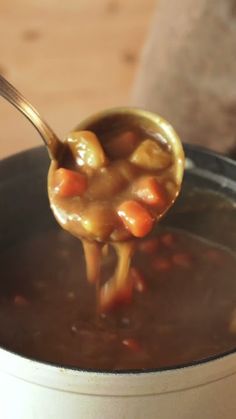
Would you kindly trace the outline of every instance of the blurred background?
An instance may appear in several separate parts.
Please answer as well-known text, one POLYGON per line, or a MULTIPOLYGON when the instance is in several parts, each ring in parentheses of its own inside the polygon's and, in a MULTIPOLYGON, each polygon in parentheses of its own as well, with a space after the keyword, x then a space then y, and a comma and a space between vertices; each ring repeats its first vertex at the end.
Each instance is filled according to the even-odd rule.
MULTIPOLYGON (((236 0, 145 0, 69 0, 60 2, 55 0, 0 0, 0 73, 16 86, 41 113, 59 136, 63 138, 82 118, 104 108, 132 104, 157 112, 172 123, 183 141, 198 144, 236 157, 236 0)), ((1 144, 0 153, 2 157, 17 151, 41 144, 41 140, 28 121, 2 99, 0 103, 0 138, 1 144)))
MULTIPOLYGON (((155 0, 70 0, 61 2, 57 0, 0 0, 0 73, 16 86, 47 120, 61 138, 84 117, 106 107, 128 104, 130 100, 130 93, 141 51, 155 4, 155 0)), ((1 98, 0 103, 0 119, 1 123, 0 136, 0 153, 1 157, 23 149, 39 145, 41 141, 37 133, 27 120, 1 98)))

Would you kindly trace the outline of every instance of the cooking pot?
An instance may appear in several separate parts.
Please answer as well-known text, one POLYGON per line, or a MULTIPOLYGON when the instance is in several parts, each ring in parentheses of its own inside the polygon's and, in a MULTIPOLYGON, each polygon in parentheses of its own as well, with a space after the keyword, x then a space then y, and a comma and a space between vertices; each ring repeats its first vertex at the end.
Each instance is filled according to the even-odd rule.
MULTIPOLYGON (((236 419, 236 350, 189 365, 179 365, 166 369, 122 372, 88 371, 44 363, 29 359, 0 347, 0 419, 145 419, 236 419)), ((185 229, 236 250, 236 207, 218 208, 217 199, 209 203, 203 201, 196 204, 193 192, 196 187, 203 192, 209 189, 225 195, 231 200, 236 201, 236 163, 226 158, 194 146, 185 145, 187 160, 183 190, 177 203, 162 222, 169 225, 185 229), (205 221, 205 213, 211 214, 210 221, 205 221)), ((49 208, 46 190, 46 179, 49 162, 46 150, 40 147, 13 156, 1 161, 0 166, 0 251, 8 246, 28 236, 51 227, 55 222, 49 208)))

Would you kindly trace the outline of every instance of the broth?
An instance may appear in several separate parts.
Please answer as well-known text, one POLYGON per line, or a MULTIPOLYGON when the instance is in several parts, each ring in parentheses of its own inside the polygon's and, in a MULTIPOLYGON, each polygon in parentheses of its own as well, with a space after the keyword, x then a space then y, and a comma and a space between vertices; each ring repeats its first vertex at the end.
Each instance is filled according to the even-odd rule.
MULTIPOLYGON (((233 349, 236 345, 236 283, 235 279, 236 261, 234 253, 183 231, 162 227, 151 237, 141 240, 134 257, 132 272, 134 290, 132 303, 125 305, 108 314, 97 314, 95 308, 95 290, 86 280, 86 271, 82 248, 79 241, 63 231, 56 228, 36 234, 32 237, 3 251, 0 256, 0 273, 2 280, 0 284, 0 342, 3 347, 37 360, 88 369, 107 370, 119 370, 157 368, 189 363, 233 349)), ((111 251, 103 261, 102 272, 103 282, 109 278, 116 262, 115 254, 111 251)))

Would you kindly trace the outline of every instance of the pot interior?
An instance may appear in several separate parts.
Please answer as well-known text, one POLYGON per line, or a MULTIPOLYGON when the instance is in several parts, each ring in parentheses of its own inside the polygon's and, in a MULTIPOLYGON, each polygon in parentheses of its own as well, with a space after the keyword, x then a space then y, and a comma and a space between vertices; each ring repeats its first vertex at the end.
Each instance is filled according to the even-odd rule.
MULTIPOLYGON (((236 164, 232 161, 196 147, 186 145, 187 164, 182 191, 177 202, 161 222, 162 227, 178 229, 183 230, 236 252, 236 204, 236 164)), ((41 147, 16 155, 4 160, 0 164, 0 191, 1 195, 0 208, 1 223, 0 236, 0 251, 2 252, 14 245, 18 244, 42 232, 54 231, 59 229, 50 211, 47 195, 47 173, 49 165, 48 157, 45 148, 41 147)), ((82 258, 81 248, 79 257, 82 258)))

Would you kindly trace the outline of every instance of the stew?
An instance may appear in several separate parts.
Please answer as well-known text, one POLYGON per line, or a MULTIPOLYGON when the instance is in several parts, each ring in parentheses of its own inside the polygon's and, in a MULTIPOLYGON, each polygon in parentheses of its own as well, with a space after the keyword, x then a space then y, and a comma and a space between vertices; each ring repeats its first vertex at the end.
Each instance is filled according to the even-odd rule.
POLYGON ((48 179, 49 197, 53 213, 61 226, 75 236, 82 239, 87 265, 87 277, 90 282, 100 282, 100 275, 102 255, 104 251, 104 244, 111 242, 117 253, 118 259, 117 268, 109 280, 98 290, 98 298, 101 310, 105 311, 111 308, 125 294, 128 285, 130 262, 134 249, 134 239, 145 236, 152 231, 155 221, 161 218, 176 198, 179 192, 180 186, 177 180, 175 157, 171 148, 165 139, 158 134, 152 135, 137 130, 110 133, 109 141, 100 141, 94 133, 90 131, 72 132, 65 141, 66 150, 59 163, 54 161, 51 166, 48 179))

